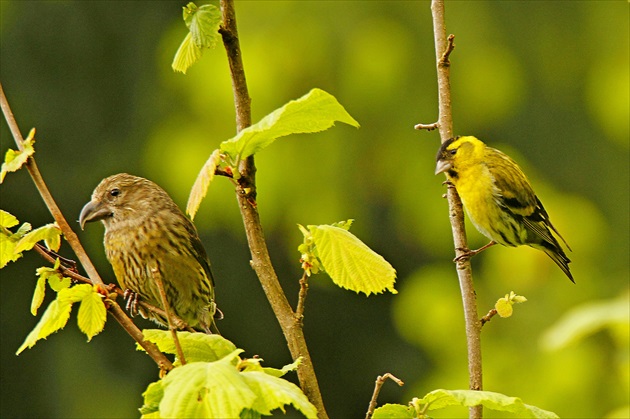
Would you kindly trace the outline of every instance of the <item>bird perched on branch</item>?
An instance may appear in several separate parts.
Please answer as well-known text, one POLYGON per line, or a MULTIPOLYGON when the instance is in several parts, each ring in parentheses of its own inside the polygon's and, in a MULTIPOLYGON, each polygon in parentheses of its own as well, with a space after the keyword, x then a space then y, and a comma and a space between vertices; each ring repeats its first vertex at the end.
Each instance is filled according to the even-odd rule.
POLYGON ((574 281, 568 265, 570 261, 552 232, 559 236, 570 251, 571 249, 552 224, 547 213, 522 170, 510 157, 498 150, 487 146, 483 142, 472 136, 460 136, 444 142, 438 151, 437 158, 436 174, 445 173, 448 180, 456 189, 473 225, 484 235, 492 241, 476 251, 471 251, 468 255, 473 255, 484 249, 497 243, 507 246, 527 245, 545 252, 562 270, 573 283, 574 281))
MULTIPOLYGON (((195 227, 163 189, 153 182, 143 178, 123 173, 105 178, 95 189, 89 202, 82 209, 79 220, 82 230, 86 223, 101 220, 105 227, 104 243, 106 254, 121 288, 132 292, 132 298, 140 298, 151 305, 165 309, 155 278, 161 279, 170 311, 192 327, 199 327, 208 332, 215 330, 214 317, 221 317, 214 300, 214 282, 208 259, 195 227)), ((140 315, 162 325, 168 325, 167 318, 140 308, 140 315)))

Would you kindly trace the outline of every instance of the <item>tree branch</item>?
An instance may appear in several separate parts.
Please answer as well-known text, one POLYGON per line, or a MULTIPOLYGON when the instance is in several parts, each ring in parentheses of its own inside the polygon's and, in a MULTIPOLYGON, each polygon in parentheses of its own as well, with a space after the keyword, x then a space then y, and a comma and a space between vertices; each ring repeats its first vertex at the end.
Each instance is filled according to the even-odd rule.
MULTIPOLYGON (((36 164, 33 155, 27 161, 25 165, 40 194, 51 214, 60 228, 62 233, 81 263, 88 275, 90 283, 106 287, 80 242, 77 235, 73 231, 58 207, 46 185, 36 164)), ((161 370, 167 371, 173 368, 172 363, 163 353, 158 350, 156 345, 150 342, 144 341, 142 333, 115 301, 110 301, 108 311, 126 331, 129 335, 141 345, 158 365, 161 370)), ((8 102, 1 84, 0 85, 0 106, 19 150, 24 150, 23 138, 8 102)), ((66 270, 77 276, 77 274, 68 269, 66 270)))
POLYGON ((390 379, 397 383, 399 386, 403 386, 404 382, 396 377, 390 373, 385 374, 377 377, 373 394, 369 404, 368 410, 366 414, 366 419, 370 419, 372 416, 377 405, 377 399, 381 389, 387 379, 390 379))
MULTIPOLYGON (((236 190, 236 194, 240 209, 251 254, 251 265, 255 272, 279 322, 293 359, 302 358, 302 362, 298 368, 298 378, 302 389, 311 402, 317 409, 319 418, 328 418, 324 406, 316 376, 300 322, 295 321, 296 317, 283 291, 270 259, 260 220, 256 202, 256 187, 255 176, 256 170, 253 155, 241 162, 239 169, 240 176, 236 190)), ((220 31, 229 62, 236 114, 237 132, 251 125, 250 97, 248 92, 239 43, 233 0, 220 0, 223 21, 220 31)))
MULTIPOLYGON (((449 217, 451 224, 457 261, 456 265, 463 302, 466 328, 468 354, 469 386, 471 390, 482 390, 482 364, 480 339, 481 329, 481 323, 478 318, 476 298, 469 258, 463 257, 468 249, 464 221, 464 215, 461 201, 454 187, 448 187, 447 197, 449 205, 449 217)), ((453 125, 451 109, 450 84, 450 55, 454 48, 454 35, 446 36, 446 30, 443 0, 432 0, 431 7, 433 19, 439 96, 439 113, 438 126, 442 143, 453 137, 453 125)), ((482 405, 469 408, 469 418, 481 418, 483 413, 482 405)))

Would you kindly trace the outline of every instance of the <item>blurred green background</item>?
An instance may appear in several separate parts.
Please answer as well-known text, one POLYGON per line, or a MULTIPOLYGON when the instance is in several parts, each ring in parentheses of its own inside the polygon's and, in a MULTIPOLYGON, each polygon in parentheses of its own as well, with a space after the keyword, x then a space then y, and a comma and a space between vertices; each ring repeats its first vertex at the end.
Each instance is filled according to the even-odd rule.
MULTIPOLYGON (((414 123, 431 123, 437 119, 437 95, 430 4, 424 1, 374 1, 236 1, 237 17, 254 121, 317 86, 335 95, 362 127, 358 130, 342 124, 324 133, 280 139, 257 157, 260 212, 273 261, 291 303, 297 302, 300 234, 295 224, 319 224, 354 218, 353 232, 394 265, 398 272, 397 293, 367 297, 336 288, 325 274, 313 277, 306 307, 305 331, 329 415, 333 417, 363 417, 377 376, 390 371, 407 385, 385 384, 378 402, 404 403, 435 388, 466 388, 468 384, 461 299, 453 263, 452 242, 442 177, 433 175, 438 133, 413 131, 414 123)), ((456 134, 473 134, 512 155, 527 172, 554 223, 572 247, 574 286, 541 251, 495 247, 473 259, 480 315, 511 290, 528 298, 511 319, 494 319, 482 332, 485 389, 512 395, 564 417, 602 417, 628 404, 628 323, 605 329, 552 351, 540 343, 545 332, 575 307, 627 295, 629 276, 628 2, 463 1, 446 3, 447 30, 457 36, 452 62, 453 108, 456 134)), ((37 126, 36 161, 66 217, 73 222, 101 178, 122 171, 150 178, 163 186, 183 208, 197 173, 212 150, 235 133, 234 112, 226 56, 221 46, 209 52, 185 76, 171 71, 171 60, 186 32, 179 1, 4 1, 0 1, 0 80, 23 133, 37 126)), ((28 313, 37 269, 44 261, 33 253, 0 271, 1 370, 0 417, 137 417, 143 389, 158 376, 155 365, 111 319, 104 332, 87 345, 73 315, 66 329, 17 357, 14 353, 38 320, 28 313)), ((211 259, 217 283, 218 302, 226 317, 219 326, 225 337, 276 368, 291 361, 282 334, 253 271, 231 182, 216 178, 195 220, 211 259)), ((52 221, 25 170, 8 175, 0 189, 1 208, 36 226, 52 221)), ((103 276, 114 278, 102 251, 102 226, 93 225, 83 232, 73 225, 103 276)), ((2 118, 0 152, 16 147, 2 118)), ((470 228, 470 247, 482 246, 487 240, 470 228)), ((442 416, 467 416, 465 409, 442 412, 442 416)), ((61 254, 74 257, 65 244, 61 254)))

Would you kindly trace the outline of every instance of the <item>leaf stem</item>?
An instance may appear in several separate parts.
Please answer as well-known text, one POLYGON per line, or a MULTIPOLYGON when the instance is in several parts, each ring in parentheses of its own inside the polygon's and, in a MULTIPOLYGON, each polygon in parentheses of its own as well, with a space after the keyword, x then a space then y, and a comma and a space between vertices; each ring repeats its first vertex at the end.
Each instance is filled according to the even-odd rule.
MULTIPOLYGON (((449 205, 449 217, 451 224, 457 260, 456 264, 464 308, 468 354, 469 386, 471 390, 482 390, 482 359, 480 338, 481 330, 481 323, 478 318, 476 298, 473 281, 470 260, 464 257, 464 249, 468 249, 465 229, 462 203, 454 187, 448 187, 447 197, 449 205)), ((436 57, 439 100, 439 111, 438 126, 442 143, 453 137, 453 124, 451 108, 450 85, 450 56, 454 48, 454 35, 446 36, 446 30, 443 0, 432 0, 431 7, 433 20, 436 57)), ((469 418, 481 418, 483 414, 482 405, 470 407, 469 412, 469 418)))

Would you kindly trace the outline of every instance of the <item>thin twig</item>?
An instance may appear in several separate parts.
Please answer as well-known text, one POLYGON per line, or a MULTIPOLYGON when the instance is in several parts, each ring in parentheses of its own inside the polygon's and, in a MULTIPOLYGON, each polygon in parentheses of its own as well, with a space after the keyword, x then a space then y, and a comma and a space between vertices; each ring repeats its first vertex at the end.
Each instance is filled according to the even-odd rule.
POLYGON ((366 419, 370 419, 372 416, 377 405, 377 399, 381 389, 387 379, 390 379, 397 383, 399 386, 403 386, 404 382, 391 374, 390 372, 385 374, 377 377, 373 394, 369 404, 368 410, 366 414, 366 419))
POLYGON ((295 317, 297 321, 301 323, 303 322, 305 302, 308 290, 308 280, 309 276, 307 274, 305 270, 302 277, 299 281, 300 287, 297 306, 295 313, 295 317))
MULTIPOLYGON (((25 165, 43 200, 67 241, 78 258, 89 277, 89 283, 105 286, 99 275, 76 235, 61 212, 46 185, 36 164, 33 155, 27 161, 25 165)), ((129 335, 141 345, 158 365, 162 371, 167 371, 173 368, 172 364, 166 356, 158 350, 156 345, 143 339, 142 333, 116 303, 108 305, 108 311, 126 331, 129 335)), ((19 150, 24 150, 23 138, 2 87, 0 82, 0 106, 16 144, 19 150)))
POLYGON ((493 308, 484 316, 480 319, 480 323, 482 327, 488 322, 498 313, 497 310, 493 308))
MULTIPOLYGON (((310 401, 316 408, 320 419, 328 418, 302 328, 300 323, 295 321, 295 315, 280 284, 272 264, 264 236, 257 207, 254 157, 251 156, 242 161, 238 169, 240 173, 236 193, 251 254, 251 266, 255 271, 268 300, 281 327, 293 359, 302 358, 302 362, 299 366, 297 372, 301 388, 310 401)), ((220 30, 227 55, 230 69, 236 114, 237 132, 251 125, 251 101, 248 91, 239 43, 233 0, 221 0, 222 22, 220 30)))
POLYGON ((177 354, 182 365, 185 365, 186 363, 183 351, 179 340, 177 334, 177 328, 175 327, 173 319, 171 317, 171 313, 170 306, 168 302, 162 279, 161 273, 157 267, 151 268, 151 273, 152 277, 156 284, 158 288, 164 309, 166 313, 166 317, 168 324, 169 329, 173 338, 176 349, 177 354))
POLYGON ((455 36, 452 34, 450 34, 447 39, 447 46, 438 62, 438 66, 442 67, 446 67, 450 66, 450 61, 449 59, 450 55, 454 49, 455 48, 454 41, 455 36))
MULTIPOLYGON (((473 390, 482 390, 482 367, 480 338, 481 330, 481 324, 478 318, 477 306, 470 261, 467 257, 460 258, 464 253, 462 249, 468 249, 464 221, 463 207, 456 189, 449 187, 447 194, 449 206, 449 217, 451 224, 455 247, 457 271, 464 308, 468 354, 469 388, 473 390)), ((454 47, 454 36, 446 37, 446 30, 443 0, 432 0, 431 7, 433 18, 439 100, 439 117, 438 121, 441 141, 444 142, 453 137, 453 129, 450 90, 450 55, 454 47)), ((481 418, 483 414, 482 405, 469 407, 469 418, 481 418)))
POLYGON ((429 124, 422 124, 420 123, 415 125, 414 128, 414 129, 419 130, 424 130, 431 131, 436 129, 439 128, 439 123, 437 122, 429 124))

